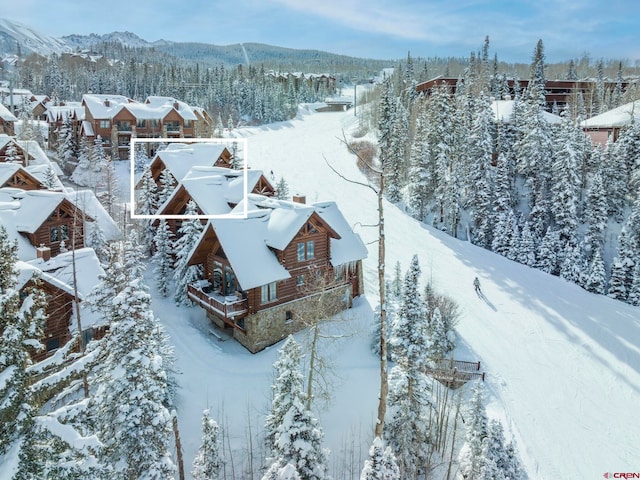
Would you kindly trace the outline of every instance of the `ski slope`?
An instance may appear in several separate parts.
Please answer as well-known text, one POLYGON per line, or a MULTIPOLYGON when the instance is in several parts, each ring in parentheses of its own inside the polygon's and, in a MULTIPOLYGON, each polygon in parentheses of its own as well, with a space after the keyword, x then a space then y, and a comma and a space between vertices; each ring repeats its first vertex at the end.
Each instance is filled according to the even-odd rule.
MULTIPOLYGON (((418 223, 394 206, 385 203, 388 273, 397 260, 405 271, 413 254, 418 254, 425 280, 430 279, 436 289, 455 298, 464 312, 457 329, 473 360, 482 361, 491 395, 489 412, 507 422, 506 429, 516 436, 523 461, 532 479, 578 478, 596 478, 608 471, 640 471, 640 353, 640 309, 587 292, 561 279, 524 266, 418 223), (480 278, 484 300, 475 294, 471 283, 476 275, 480 278)), ((375 306, 377 248, 376 229, 361 226, 377 222, 376 200, 372 190, 346 183, 329 169, 327 162, 347 177, 364 181, 342 140, 355 127, 353 111, 305 114, 289 122, 242 130, 239 134, 248 139, 248 162, 252 167, 274 172, 276 180, 284 175, 292 193, 305 194, 308 202, 334 200, 369 247, 370 256, 365 262, 366 295, 375 306)), ((377 379, 375 374, 365 392, 375 391, 377 379)), ((323 418, 326 431, 332 429, 323 418)))

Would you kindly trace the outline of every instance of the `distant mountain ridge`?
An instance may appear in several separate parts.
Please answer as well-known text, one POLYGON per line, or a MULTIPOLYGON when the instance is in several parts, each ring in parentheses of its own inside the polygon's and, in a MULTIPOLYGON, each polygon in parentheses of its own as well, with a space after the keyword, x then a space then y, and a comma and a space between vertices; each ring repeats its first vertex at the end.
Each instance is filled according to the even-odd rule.
POLYGON ((102 50, 100 46, 117 44, 130 48, 147 48, 170 55, 176 59, 192 63, 196 62, 206 65, 266 64, 286 69, 303 68, 307 71, 322 72, 328 64, 335 67, 355 63, 366 62, 376 68, 381 60, 363 59, 316 50, 302 50, 255 43, 223 45, 189 42, 177 42, 162 40, 150 42, 129 31, 86 35, 72 34, 57 38, 44 35, 27 26, 15 21, 0 18, 0 57, 17 53, 18 45, 23 55, 33 52, 45 56, 55 53, 59 54, 90 50, 102 50))

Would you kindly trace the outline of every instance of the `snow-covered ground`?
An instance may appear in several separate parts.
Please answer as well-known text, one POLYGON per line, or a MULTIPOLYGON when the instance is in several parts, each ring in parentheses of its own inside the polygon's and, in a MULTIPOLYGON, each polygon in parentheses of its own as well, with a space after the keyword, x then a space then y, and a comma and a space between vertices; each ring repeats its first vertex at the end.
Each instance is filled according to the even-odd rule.
MULTIPOLYGON (((513 262, 414 221, 393 205, 386 204, 387 266, 400 261, 404 272, 414 252, 419 256, 424 280, 430 280, 437 290, 456 299, 463 311, 458 329, 461 339, 459 358, 482 361, 489 390, 489 414, 503 419, 507 433, 515 436, 528 474, 535 479, 574 478, 596 478, 608 471, 634 471, 640 468, 640 416, 636 413, 640 402, 640 309, 587 292, 563 280, 513 262), (486 299, 481 299, 473 292, 472 279, 479 276, 486 299)), ((348 177, 363 180, 341 138, 354 127, 354 112, 306 113, 292 121, 241 130, 238 134, 248 139, 248 164, 286 178, 292 193, 306 194, 307 202, 334 200, 369 247, 370 255, 365 262, 366 298, 359 299, 350 313, 353 336, 337 343, 332 353, 341 377, 330 409, 319 414, 334 463, 342 462, 346 445, 363 441, 365 452, 355 449, 356 460, 365 453, 370 440, 377 401, 378 377, 376 358, 368 349, 371 310, 376 303, 376 243, 376 229, 362 226, 376 223, 376 200, 369 189, 346 184, 328 168, 326 161, 348 177)), ((218 414, 219 423, 227 423, 234 443, 247 445, 248 419, 254 433, 269 405, 272 369, 278 345, 253 356, 232 340, 222 342, 205 332, 210 328, 198 308, 177 310, 169 301, 156 300, 156 312, 169 331, 176 348, 181 386, 178 409, 187 463, 191 461, 198 445, 201 411, 207 407, 218 414)))

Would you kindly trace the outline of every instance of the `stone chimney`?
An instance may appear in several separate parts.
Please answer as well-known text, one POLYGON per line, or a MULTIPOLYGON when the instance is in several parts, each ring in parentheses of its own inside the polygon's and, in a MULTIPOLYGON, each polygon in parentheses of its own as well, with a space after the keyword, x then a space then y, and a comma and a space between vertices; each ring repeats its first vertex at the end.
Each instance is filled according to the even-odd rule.
POLYGON ((292 197, 292 201, 296 203, 305 204, 306 204, 306 196, 298 194, 294 194, 292 197))
POLYGON ((50 247, 45 246, 41 246, 36 248, 37 258, 41 259, 46 262, 50 260, 51 256, 51 251, 50 247))
POLYGON ((110 103, 109 99, 105 99, 104 101, 104 105, 107 107, 110 107, 110 103))
POLYGON ((174 109, 179 110, 179 105, 178 101, 175 101, 173 104, 174 109))

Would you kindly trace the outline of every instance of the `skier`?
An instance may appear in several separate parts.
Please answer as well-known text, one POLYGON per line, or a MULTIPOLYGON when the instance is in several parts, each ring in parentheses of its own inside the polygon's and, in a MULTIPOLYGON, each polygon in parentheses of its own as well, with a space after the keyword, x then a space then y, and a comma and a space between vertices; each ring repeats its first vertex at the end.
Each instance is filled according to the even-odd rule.
POLYGON ((480 283, 478 277, 475 277, 473 282, 474 288, 476 292, 478 295, 481 294, 480 287, 480 283))

